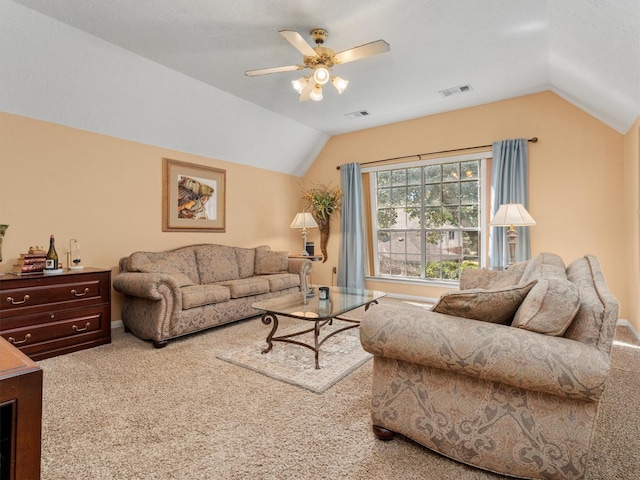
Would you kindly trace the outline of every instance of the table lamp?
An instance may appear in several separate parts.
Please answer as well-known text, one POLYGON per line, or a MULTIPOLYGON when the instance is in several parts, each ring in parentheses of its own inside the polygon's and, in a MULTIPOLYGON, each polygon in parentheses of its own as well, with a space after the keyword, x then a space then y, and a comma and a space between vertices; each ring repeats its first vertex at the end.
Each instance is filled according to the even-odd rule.
POLYGON ((291 228, 296 228, 300 229, 303 237, 303 250, 300 255, 303 256, 309 256, 309 255, 306 249, 306 243, 308 231, 308 228, 318 228, 318 225, 310 212, 305 212, 296 214, 296 215, 293 221, 290 225, 291 228))
POLYGON ((514 226, 529 226, 537 224, 522 204, 516 203, 510 203, 501 205, 491 221, 489 226, 502 227, 508 226, 507 236, 509 237, 509 251, 510 257, 509 266, 514 264, 515 260, 516 237, 518 237, 514 226))

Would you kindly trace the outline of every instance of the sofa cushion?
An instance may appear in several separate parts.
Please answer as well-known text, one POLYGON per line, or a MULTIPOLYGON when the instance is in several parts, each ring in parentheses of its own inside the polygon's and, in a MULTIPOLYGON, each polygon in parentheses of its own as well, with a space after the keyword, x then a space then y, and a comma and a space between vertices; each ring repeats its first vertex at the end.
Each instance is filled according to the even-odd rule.
POLYGON ((267 280, 269 284, 269 291, 274 292, 300 286, 300 276, 296 274, 284 273, 278 274, 272 274, 259 277, 267 280))
POLYGON ((209 285, 194 285, 181 288, 182 302, 182 308, 186 310, 192 308, 208 305, 216 303, 225 302, 230 300, 230 292, 229 288, 218 285, 207 284, 209 285))
POLYGON ((258 275, 279 273, 288 270, 288 252, 280 252, 261 249, 256 249, 255 264, 255 274, 258 275))
MULTIPOLYGON (((565 272, 565 265, 561 257, 555 253, 544 252, 539 254, 528 262, 520 280, 520 283, 525 284, 537 279, 542 278, 545 274, 554 269, 559 272, 565 272)), ((564 274, 564 275, 566 279, 566 274, 564 274)))
POLYGON ((500 288, 518 285, 529 261, 515 263, 504 270, 477 269, 469 268, 462 271, 460 282, 460 289, 462 290, 483 288, 481 289, 491 289, 500 288))
POLYGON ((201 284, 208 284, 231 280, 240 278, 238 264, 234 247, 211 244, 196 247, 196 257, 198 270, 201 284))
POLYGON ((535 281, 528 284, 490 290, 476 289, 459 291, 443 294, 434 306, 432 310, 436 312, 466 318, 507 325, 511 323, 517 310, 529 291, 534 287, 535 281))
POLYGON ((238 266, 239 277, 240 279, 252 277, 255 271, 255 256, 256 248, 244 248, 236 247, 235 250, 236 258, 238 266))
POLYGON ((197 284, 199 283, 198 271, 195 254, 192 248, 186 248, 165 252, 135 252, 128 257, 127 262, 127 271, 133 272, 154 273, 164 273, 173 275, 181 286, 197 284))
POLYGON ((231 298, 241 298, 254 295, 257 295, 269 292, 270 285, 266 279, 257 277, 250 277, 252 278, 239 279, 220 282, 219 285, 225 286, 230 290, 231 298))
POLYGON ((580 306, 580 296, 578 287, 568 280, 561 278, 541 278, 526 296, 515 315, 512 326, 544 334, 562 336, 570 325, 574 318, 580 306))

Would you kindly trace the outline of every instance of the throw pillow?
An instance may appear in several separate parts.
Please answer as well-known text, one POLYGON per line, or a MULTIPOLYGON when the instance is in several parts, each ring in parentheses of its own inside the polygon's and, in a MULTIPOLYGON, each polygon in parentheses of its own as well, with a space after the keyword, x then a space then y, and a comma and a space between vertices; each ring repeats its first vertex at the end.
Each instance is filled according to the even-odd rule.
POLYGON ((476 289, 452 292, 442 295, 432 310, 437 312, 465 318, 506 325, 511 323, 520 305, 529 292, 534 287, 535 281, 528 284, 488 290, 476 289))
POLYGON ((288 270, 288 252, 281 252, 258 249, 256 249, 255 260, 255 275, 280 273, 280 272, 288 270))
POLYGON ((572 322, 580 306, 580 295, 578 287, 569 280, 561 278, 540 279, 526 297, 520 306, 514 318, 512 326, 544 334, 559 336, 563 335, 572 322))

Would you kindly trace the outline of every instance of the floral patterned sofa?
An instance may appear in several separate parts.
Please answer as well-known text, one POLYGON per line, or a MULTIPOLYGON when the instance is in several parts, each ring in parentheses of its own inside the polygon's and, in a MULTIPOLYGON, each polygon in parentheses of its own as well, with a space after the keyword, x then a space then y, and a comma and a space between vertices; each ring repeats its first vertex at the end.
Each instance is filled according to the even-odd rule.
POLYGON ((374 357, 372 416, 374 433, 381 439, 391 439, 397 432, 452 459, 495 472, 523 478, 550 479, 578 479, 584 476, 599 406, 610 367, 610 353, 618 312, 618 302, 608 290, 596 257, 588 255, 573 261, 567 268, 557 255, 544 253, 527 262, 519 263, 502 272, 486 270, 464 271, 459 291, 443 295, 431 311, 381 305, 367 311, 360 326, 361 343, 374 357))
POLYGON ((168 340, 215 326, 254 316, 261 312, 250 307, 254 302, 278 296, 307 290, 307 277, 311 269, 311 260, 287 257, 287 252, 271 251, 269 246, 245 248, 212 244, 199 244, 162 252, 136 252, 119 261, 120 272, 113 279, 114 288, 125 295, 121 315, 125 328, 141 339, 152 340, 156 349, 165 346, 168 340))

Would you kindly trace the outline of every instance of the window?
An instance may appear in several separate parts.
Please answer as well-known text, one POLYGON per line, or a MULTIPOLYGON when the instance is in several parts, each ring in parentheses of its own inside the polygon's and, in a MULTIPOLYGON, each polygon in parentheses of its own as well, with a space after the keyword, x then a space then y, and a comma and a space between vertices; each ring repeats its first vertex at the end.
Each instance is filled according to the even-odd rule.
POLYGON ((485 152, 482 156, 472 155, 407 165, 369 169, 371 184, 372 223, 374 231, 374 276, 379 277, 436 281, 458 281, 462 270, 469 268, 478 268, 483 265, 483 186, 485 152))

